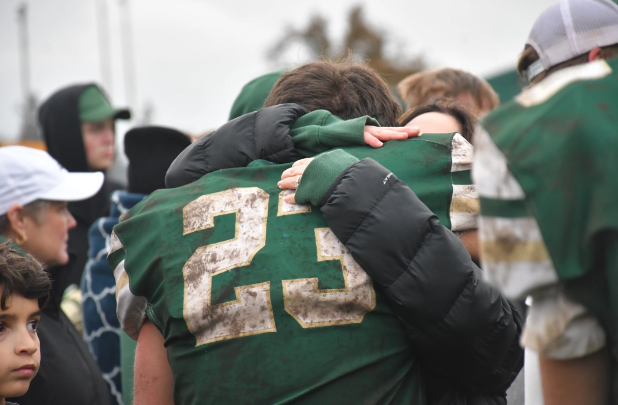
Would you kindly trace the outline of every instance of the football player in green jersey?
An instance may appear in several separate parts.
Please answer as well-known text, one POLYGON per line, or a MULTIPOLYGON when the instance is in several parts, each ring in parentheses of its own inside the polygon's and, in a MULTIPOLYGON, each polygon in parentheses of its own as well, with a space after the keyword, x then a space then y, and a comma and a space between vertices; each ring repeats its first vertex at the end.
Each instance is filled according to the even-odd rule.
POLYGON ((618 119, 618 6, 608 0, 564 0, 547 9, 535 22, 519 65, 520 72, 533 84, 511 102, 487 117, 475 135, 475 155, 473 175, 481 201, 480 229, 483 267, 488 280, 500 287, 507 296, 517 298, 533 297, 522 341, 524 346, 538 352, 545 405, 618 403, 616 361, 618 330, 618 232, 617 131, 618 119))
MULTIPOLYGON (((207 158, 207 169, 191 166, 185 169, 207 175, 183 187, 156 192, 133 209, 116 228, 110 242, 110 262, 116 275, 119 317, 126 332, 137 340, 135 403, 366 403, 425 404, 425 386, 419 357, 443 361, 433 341, 448 334, 454 320, 460 328, 457 336, 466 336, 446 350, 452 363, 460 359, 456 356, 497 366, 509 354, 510 342, 498 345, 505 350, 487 355, 484 347, 495 345, 495 336, 518 337, 508 304, 477 280, 474 266, 460 241, 440 224, 430 211, 418 201, 421 223, 431 222, 433 227, 409 225, 420 234, 410 244, 423 241, 429 228, 441 239, 442 253, 435 258, 421 254, 418 261, 433 260, 433 268, 417 268, 413 274, 434 281, 427 284, 417 283, 418 295, 413 292, 404 300, 428 299, 415 305, 419 340, 432 354, 410 344, 411 328, 406 330, 389 304, 390 296, 374 284, 345 247, 326 226, 321 214, 306 205, 287 204, 276 183, 290 164, 273 164, 298 160, 298 151, 275 144, 282 127, 293 134, 302 146, 303 131, 315 124, 338 120, 329 111, 310 112, 295 104, 281 104, 236 119, 187 151, 207 158), (250 166, 220 171, 219 158, 233 159, 225 153, 210 155, 209 146, 222 143, 239 149, 250 166), (477 323, 489 314, 474 314, 475 306, 461 304, 481 294, 493 308, 500 325, 477 323), (442 286, 435 280, 457 274, 457 281, 442 286), (494 337, 476 347, 480 333, 494 337), (469 323, 461 326, 462 311, 469 323), (255 155, 269 160, 254 160, 255 155)), ((424 135, 419 143, 388 144, 375 156, 409 172, 407 181, 416 182, 418 193, 447 226, 455 228, 451 215, 454 183, 465 181, 470 162, 465 140, 458 134, 424 135)), ((375 116, 383 115, 386 122, 396 122, 397 107, 390 116, 381 108, 392 100, 387 87, 376 74, 364 67, 359 81, 352 73, 350 91, 359 103, 350 106, 352 126, 364 127, 375 116)), ((502 385, 510 376, 493 366, 489 377, 473 383, 502 385)), ((370 154, 372 150, 359 146, 347 149, 358 156, 370 154)), ((333 143, 323 132, 316 146, 333 143)), ((389 175, 378 184, 397 180, 389 175)))

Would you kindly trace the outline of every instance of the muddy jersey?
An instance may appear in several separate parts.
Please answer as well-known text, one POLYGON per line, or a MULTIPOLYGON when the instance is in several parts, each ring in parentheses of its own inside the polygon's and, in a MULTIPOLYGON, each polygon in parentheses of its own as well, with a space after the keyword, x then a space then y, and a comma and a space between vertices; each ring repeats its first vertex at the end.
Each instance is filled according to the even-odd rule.
POLYGON ((439 217, 441 224, 455 232, 460 232, 476 229, 479 207, 477 191, 471 180, 471 168, 473 153, 472 145, 459 134, 427 134, 404 141, 393 141, 385 142, 383 148, 373 149, 365 146, 347 147, 342 149, 360 159, 369 157, 377 161, 407 184, 430 210, 439 217))
MULTIPOLYGON (((473 174, 481 204, 480 232, 483 268, 490 282, 498 285, 508 297, 521 297, 554 285, 564 286, 567 296, 581 304, 601 322, 615 345, 618 320, 618 163, 618 58, 610 61, 598 61, 563 69, 549 76, 485 119, 475 136, 475 160, 473 174)), ((556 328, 544 328, 548 332, 556 328)))
MULTIPOLYGON (((283 404, 425 404, 420 364, 402 326, 388 306, 385 297, 329 229, 315 206, 287 204, 277 184, 283 171, 291 166, 256 161, 250 167, 216 171, 184 187, 157 191, 132 209, 114 230, 108 259, 117 279, 118 314, 124 330, 135 339, 146 316, 162 332, 174 378, 174 399, 176 404, 283 404)), ((358 157, 371 156, 408 183, 447 226, 452 226, 454 213, 469 213, 471 204, 453 198, 453 181, 469 185, 470 145, 459 135, 428 135, 402 142, 388 142, 383 149, 355 148, 345 149, 358 157)), ((460 227, 471 220, 463 217, 460 227)), ((475 197, 467 193, 462 199, 475 197)))

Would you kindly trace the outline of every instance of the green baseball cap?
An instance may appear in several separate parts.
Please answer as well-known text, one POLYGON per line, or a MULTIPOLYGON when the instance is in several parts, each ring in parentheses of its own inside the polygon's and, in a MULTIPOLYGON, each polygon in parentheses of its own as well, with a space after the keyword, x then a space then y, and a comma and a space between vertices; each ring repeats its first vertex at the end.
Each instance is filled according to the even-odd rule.
POLYGON ((92 85, 83 90, 82 94, 80 95, 78 104, 79 110, 79 117, 82 122, 96 122, 103 121, 109 118, 122 119, 131 119, 131 112, 127 109, 121 109, 113 108, 104 94, 96 85, 92 85))

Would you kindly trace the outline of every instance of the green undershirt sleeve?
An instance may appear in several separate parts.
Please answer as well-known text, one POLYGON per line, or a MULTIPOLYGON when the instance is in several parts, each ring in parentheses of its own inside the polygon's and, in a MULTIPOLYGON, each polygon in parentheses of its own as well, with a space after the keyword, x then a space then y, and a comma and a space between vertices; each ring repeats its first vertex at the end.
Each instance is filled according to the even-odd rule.
POLYGON ((321 200, 340 174, 349 166, 359 161, 357 158, 339 149, 337 149, 322 154, 313 160, 308 166, 302 175, 300 183, 295 196, 295 200, 297 204, 310 203, 315 206, 318 206, 321 200))
POLYGON ((316 110, 301 117, 295 121, 290 132, 296 149, 300 154, 306 157, 312 157, 337 147, 365 145, 364 136, 364 125, 381 126, 376 120, 368 116, 348 120, 344 120, 324 110, 316 110))

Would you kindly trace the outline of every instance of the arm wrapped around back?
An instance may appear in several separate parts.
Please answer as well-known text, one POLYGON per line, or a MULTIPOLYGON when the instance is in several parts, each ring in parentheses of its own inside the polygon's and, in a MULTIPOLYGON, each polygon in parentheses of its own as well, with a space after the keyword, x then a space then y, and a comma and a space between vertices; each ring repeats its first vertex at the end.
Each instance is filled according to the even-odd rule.
POLYGON ((409 187, 377 162, 365 159, 346 168, 336 180, 321 200, 321 210, 330 228, 350 251, 354 258, 385 292, 423 362, 427 376, 428 399, 434 402, 458 403, 457 398, 477 404, 505 403, 505 392, 517 375, 523 364, 523 352, 518 343, 523 323, 521 315, 497 290, 482 282, 481 271, 474 263, 458 237, 440 224, 438 218, 423 204, 409 187))

